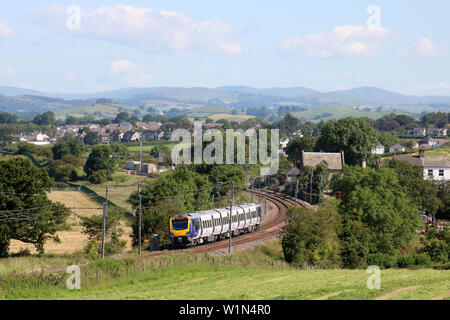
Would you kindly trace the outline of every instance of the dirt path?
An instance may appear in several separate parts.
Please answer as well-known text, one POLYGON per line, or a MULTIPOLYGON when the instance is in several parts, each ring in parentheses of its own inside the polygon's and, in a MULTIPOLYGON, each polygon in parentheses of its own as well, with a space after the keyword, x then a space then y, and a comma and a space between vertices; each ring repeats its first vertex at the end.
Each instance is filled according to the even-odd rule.
POLYGON ((328 294, 314 299, 315 300, 328 300, 329 298, 337 296, 341 294, 342 293, 350 292, 352 290, 344 290, 346 291, 341 291, 333 293, 328 294))
POLYGON ((373 300, 388 300, 392 298, 396 297, 404 293, 415 290, 419 288, 419 286, 409 286, 411 287, 407 287, 400 289, 396 290, 388 294, 376 298, 373 300))
POLYGON ((446 298, 450 298, 450 292, 447 292, 440 296, 432 298, 431 300, 445 300, 446 298))

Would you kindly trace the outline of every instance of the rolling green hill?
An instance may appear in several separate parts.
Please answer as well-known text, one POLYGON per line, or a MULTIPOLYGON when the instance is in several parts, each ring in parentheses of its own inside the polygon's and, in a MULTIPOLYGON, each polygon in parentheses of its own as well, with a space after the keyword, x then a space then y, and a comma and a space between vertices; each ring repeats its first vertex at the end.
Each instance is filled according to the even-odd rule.
MULTIPOLYGON (((300 112, 293 113, 295 116, 304 121, 309 121, 318 122, 321 120, 328 121, 326 120, 338 119, 348 117, 366 117, 374 119, 379 119, 385 115, 394 112, 390 110, 388 111, 360 111, 352 107, 347 106, 335 105, 331 105, 329 106, 323 106, 300 112)), ((412 116, 418 116, 415 114, 404 112, 395 112, 401 114, 406 114, 412 116)))

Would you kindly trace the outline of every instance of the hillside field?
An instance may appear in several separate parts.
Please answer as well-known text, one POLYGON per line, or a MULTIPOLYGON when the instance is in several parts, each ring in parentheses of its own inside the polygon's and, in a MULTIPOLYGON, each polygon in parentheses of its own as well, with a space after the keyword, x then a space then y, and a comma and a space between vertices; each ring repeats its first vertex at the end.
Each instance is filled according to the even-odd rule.
MULTIPOLYGON (((392 110, 386 111, 360 111, 354 108, 349 106, 333 105, 323 106, 315 108, 300 112, 293 113, 296 117, 304 121, 318 122, 322 120, 326 121, 334 119, 339 119, 347 117, 367 117, 373 119, 378 119, 384 116, 393 112, 392 110)), ((414 114, 405 112, 394 112, 397 114, 405 114, 414 117, 418 115, 414 114)))

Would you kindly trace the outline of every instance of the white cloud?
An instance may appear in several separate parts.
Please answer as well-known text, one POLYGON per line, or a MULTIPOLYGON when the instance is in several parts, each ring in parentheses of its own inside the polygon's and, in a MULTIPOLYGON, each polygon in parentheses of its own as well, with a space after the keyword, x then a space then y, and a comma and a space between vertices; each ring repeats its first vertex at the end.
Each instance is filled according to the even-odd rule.
POLYGON ((69 16, 66 12, 66 7, 59 5, 49 7, 36 10, 33 15, 33 19, 36 23, 44 25, 59 32, 105 40, 127 45, 142 46, 156 52, 169 52, 181 53, 201 51, 211 53, 218 53, 228 55, 239 55, 243 53, 238 42, 232 38, 232 27, 227 23, 220 20, 195 22, 193 18, 183 13, 123 5, 99 7, 92 11, 82 11, 79 29, 67 28, 67 20, 69 16))
POLYGON ((0 37, 9 37, 16 36, 18 33, 18 31, 17 31, 11 27, 6 23, 2 22, 0 22, 0 37))
POLYGON ((127 59, 120 60, 112 61, 110 67, 110 75, 116 78, 118 82, 124 85, 131 86, 149 86, 152 82, 155 76, 145 67, 138 65, 127 59))
POLYGON ((398 57, 417 57, 438 56, 442 56, 447 54, 446 50, 437 46, 433 44, 431 40, 427 38, 421 38, 419 41, 415 42, 409 50, 399 50, 396 52, 398 57))
POLYGON ((369 28, 358 25, 347 25, 345 26, 335 26, 331 31, 326 33, 312 34, 301 37, 287 37, 279 43, 280 48, 286 53, 298 54, 305 57, 314 58, 323 58, 323 59, 348 56, 364 56, 374 54, 380 50, 383 40, 391 34, 391 31, 385 28, 369 28))

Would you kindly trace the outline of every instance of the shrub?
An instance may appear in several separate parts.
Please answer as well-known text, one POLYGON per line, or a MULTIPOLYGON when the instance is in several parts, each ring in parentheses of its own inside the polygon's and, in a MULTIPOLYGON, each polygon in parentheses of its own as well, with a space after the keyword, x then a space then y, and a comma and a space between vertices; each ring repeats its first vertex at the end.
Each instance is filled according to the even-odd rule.
POLYGON ((330 268, 339 267, 341 263, 339 254, 340 248, 340 244, 338 236, 339 218, 336 207, 333 202, 327 201, 324 206, 315 211, 302 208, 291 208, 289 214, 289 222, 286 228, 286 232, 282 242, 283 251, 285 259, 288 263, 292 263, 301 267, 308 266, 319 268, 330 268))
POLYGON ((397 266, 397 261, 396 257, 388 254, 378 253, 374 253, 376 254, 368 254, 366 258, 366 263, 369 265, 375 265, 381 268, 382 269, 387 269, 392 268, 397 266))
POLYGON ((449 247, 447 243, 445 241, 441 240, 434 238, 436 239, 426 240, 424 242, 424 246, 423 251, 429 255, 433 261, 438 262, 447 262, 449 259, 449 247))
POLYGON ((107 181, 108 179, 108 175, 106 170, 99 170, 101 171, 96 171, 91 174, 88 179, 90 183, 95 184, 101 184, 107 181))

